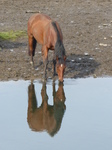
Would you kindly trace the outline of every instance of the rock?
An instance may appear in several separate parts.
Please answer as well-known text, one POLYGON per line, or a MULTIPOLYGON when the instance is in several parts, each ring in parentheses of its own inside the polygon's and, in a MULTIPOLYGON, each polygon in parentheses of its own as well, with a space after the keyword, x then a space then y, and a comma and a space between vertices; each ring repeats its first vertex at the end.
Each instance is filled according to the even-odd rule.
POLYGON ((86 56, 90 55, 89 54, 85 52, 84 55, 86 56))
POLYGON ((99 46, 104 46, 104 47, 108 46, 108 44, 100 43, 99 46))

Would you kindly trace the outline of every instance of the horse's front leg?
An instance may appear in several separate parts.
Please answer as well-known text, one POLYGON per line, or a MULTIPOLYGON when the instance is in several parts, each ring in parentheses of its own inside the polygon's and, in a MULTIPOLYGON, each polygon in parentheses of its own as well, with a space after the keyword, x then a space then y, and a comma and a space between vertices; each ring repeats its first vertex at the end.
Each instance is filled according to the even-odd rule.
POLYGON ((56 58, 55 53, 54 51, 53 62, 53 76, 57 75, 56 72, 56 58))
POLYGON ((57 60, 53 59, 53 76, 57 75, 56 74, 56 61, 57 60))
POLYGON ((42 47, 42 54, 44 65, 44 79, 47 79, 47 72, 46 71, 48 63, 48 49, 45 45, 43 46, 42 47))

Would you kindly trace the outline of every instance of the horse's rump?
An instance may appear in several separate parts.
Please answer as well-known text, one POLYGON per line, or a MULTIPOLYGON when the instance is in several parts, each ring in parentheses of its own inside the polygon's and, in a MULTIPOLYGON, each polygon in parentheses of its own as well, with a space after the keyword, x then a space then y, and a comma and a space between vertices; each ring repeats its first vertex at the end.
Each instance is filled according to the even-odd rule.
POLYGON ((51 20, 51 18, 49 16, 41 14, 33 14, 35 15, 31 16, 28 22, 28 36, 32 36, 36 39, 38 43, 42 44, 42 45, 46 43, 44 43, 49 37, 51 43, 51 40, 55 45, 58 38, 62 43, 63 38, 61 30, 59 24, 55 21, 51 20), (55 34, 56 36, 54 36, 55 34), (55 39, 53 38, 55 37, 55 39))
POLYGON ((51 23, 51 18, 45 15, 41 14, 33 14, 35 15, 31 16, 28 22, 28 36, 30 36, 34 37, 37 41, 38 43, 43 45, 44 37, 43 38, 46 26, 50 21, 51 23))

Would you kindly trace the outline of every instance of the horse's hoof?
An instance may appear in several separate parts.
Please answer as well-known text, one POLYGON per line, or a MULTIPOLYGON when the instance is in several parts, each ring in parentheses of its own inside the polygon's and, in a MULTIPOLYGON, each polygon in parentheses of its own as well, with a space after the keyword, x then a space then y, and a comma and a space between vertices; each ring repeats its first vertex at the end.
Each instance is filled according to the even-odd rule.
POLYGON ((58 75, 56 72, 53 74, 54 77, 58 75))
POLYGON ((54 76, 52 77, 53 81, 54 82, 55 82, 57 78, 58 77, 54 76))
POLYGON ((30 64, 33 65, 33 63, 34 62, 30 61, 30 64))
POLYGON ((47 81, 47 79, 43 78, 41 78, 41 82, 46 83, 47 81))
POLYGON ((44 80, 45 83, 47 81, 47 77, 45 77, 44 80))

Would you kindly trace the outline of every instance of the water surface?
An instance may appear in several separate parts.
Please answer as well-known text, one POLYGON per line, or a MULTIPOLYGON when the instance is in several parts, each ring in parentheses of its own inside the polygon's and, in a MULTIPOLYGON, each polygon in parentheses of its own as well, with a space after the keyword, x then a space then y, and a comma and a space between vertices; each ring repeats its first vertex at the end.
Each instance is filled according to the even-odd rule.
POLYGON ((111 150, 112 146, 112 83, 112 78, 87 78, 85 79, 79 79, 73 80, 69 79, 65 79, 64 86, 58 85, 58 81, 56 81, 55 86, 50 80, 45 86, 39 81, 34 81, 33 85, 30 81, 18 81, 0 82, 0 150, 21 150, 19 149, 29 150, 33 149, 34 150, 52 149, 57 150, 57 149, 72 150, 111 150), (43 103, 41 102, 43 98, 43 103))

